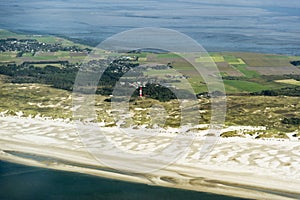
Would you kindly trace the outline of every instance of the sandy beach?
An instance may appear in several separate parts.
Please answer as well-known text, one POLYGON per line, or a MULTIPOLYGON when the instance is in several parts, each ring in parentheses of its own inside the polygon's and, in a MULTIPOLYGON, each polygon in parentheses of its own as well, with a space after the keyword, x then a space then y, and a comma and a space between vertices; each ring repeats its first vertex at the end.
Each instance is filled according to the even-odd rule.
MULTIPOLYGON (((266 140, 257 140, 249 138, 220 138, 217 142, 212 151, 202 158, 200 153, 205 137, 201 134, 193 139, 188 151, 185 155, 172 163, 166 163, 162 160, 145 160, 138 162, 131 157, 120 157, 111 149, 107 149, 98 154, 110 162, 121 165, 128 163, 140 166, 158 166, 157 170, 153 170, 148 173, 134 173, 134 171, 121 171, 117 169, 112 169, 102 163, 89 153, 79 137, 77 128, 73 123, 60 120, 54 120, 25 118, 14 116, 2 116, 0 120, 0 160, 41 167, 89 174, 109 178, 155 185, 207 192, 254 199, 281 199, 300 199, 300 141, 270 139, 266 140)), ((130 137, 114 128, 102 128, 106 136, 115 142, 116 146, 134 154, 136 152, 146 152, 150 149, 158 150, 165 148, 176 134, 168 130, 155 133, 153 137, 130 137)), ((101 146, 103 141, 91 138, 93 142, 101 146)), ((233 126, 227 129, 234 129, 233 126)), ((149 130, 149 134, 154 132, 149 130)))

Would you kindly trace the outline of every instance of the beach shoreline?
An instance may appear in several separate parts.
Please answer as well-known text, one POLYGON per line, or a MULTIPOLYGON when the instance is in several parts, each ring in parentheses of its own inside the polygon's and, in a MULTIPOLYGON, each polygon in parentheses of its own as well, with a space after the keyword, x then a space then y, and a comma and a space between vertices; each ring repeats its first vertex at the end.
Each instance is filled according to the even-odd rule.
MULTIPOLYGON (((76 132, 76 126, 70 122, 58 120, 33 119, 7 116, 0 118, 1 123, 0 159, 9 162, 66 171, 77 172, 107 178, 153 185, 185 189, 252 199, 299 199, 300 195, 297 189, 300 183, 300 142, 285 140, 255 140, 248 138, 220 138, 212 151, 201 160, 198 151, 204 139, 200 137, 195 139, 188 154, 172 163, 148 173, 142 174, 111 169, 103 164, 87 151, 76 132)), ((117 163, 136 162, 127 158, 123 158, 105 152, 110 160, 117 163)), ((166 134, 157 136, 160 143, 173 134, 166 134)), ((136 140, 121 144, 137 148, 143 143, 132 145, 136 140)), ((114 134, 114 129, 106 128, 111 131, 109 135, 114 134)), ((145 166, 152 165, 149 161, 145 166)))

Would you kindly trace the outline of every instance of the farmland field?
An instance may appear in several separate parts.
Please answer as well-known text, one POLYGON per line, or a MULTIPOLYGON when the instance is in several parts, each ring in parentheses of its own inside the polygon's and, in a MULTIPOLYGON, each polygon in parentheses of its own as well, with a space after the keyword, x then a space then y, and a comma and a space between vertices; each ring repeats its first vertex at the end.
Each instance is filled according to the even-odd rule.
POLYGON ((287 84, 300 86, 300 81, 294 80, 296 79, 286 79, 282 80, 276 80, 275 82, 279 83, 283 83, 287 84))
POLYGON ((5 62, 14 61, 16 58, 17 52, 1 52, 0 55, 0 62, 5 62))
POLYGON ((300 69, 298 67, 292 66, 274 67, 266 67, 260 66, 262 67, 246 67, 247 70, 251 71, 255 71, 261 75, 278 75, 293 74, 300 75, 300 69))
POLYGON ((270 89, 270 88, 261 84, 253 82, 246 81, 234 80, 224 80, 225 87, 227 92, 231 93, 232 92, 253 92, 270 89))
POLYGON ((243 64, 237 64, 233 65, 233 67, 243 74, 245 77, 250 78, 259 76, 259 73, 257 71, 251 70, 248 68, 247 69, 247 65, 243 64))
MULTIPOLYGON (((241 58, 245 63, 246 64, 251 67, 286 67, 291 66, 290 62, 288 61, 292 60, 287 56, 279 55, 273 55, 263 54, 253 53, 239 52, 235 52, 233 53, 229 53, 233 56, 235 56, 241 58)), ((231 62, 238 62, 238 60, 234 60, 232 57, 231 59, 226 61, 231 62)))

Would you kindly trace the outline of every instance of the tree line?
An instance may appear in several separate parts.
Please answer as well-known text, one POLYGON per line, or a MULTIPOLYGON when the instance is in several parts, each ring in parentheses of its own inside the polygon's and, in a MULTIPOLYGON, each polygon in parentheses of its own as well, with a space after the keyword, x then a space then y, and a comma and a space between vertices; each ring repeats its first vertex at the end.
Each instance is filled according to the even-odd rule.
MULTIPOLYGON (((65 90, 72 91, 76 76, 80 68, 76 65, 68 63, 62 63, 61 67, 54 66, 50 64, 43 67, 34 66, 32 63, 24 63, 20 65, 13 64, 9 64, 0 66, 0 74, 6 75, 11 77, 10 81, 13 83, 38 83, 51 85, 52 87, 65 90)), ((110 63, 103 73, 98 85, 96 92, 96 94, 107 95, 111 95, 113 91, 116 84, 123 75, 130 70, 138 66, 137 63, 115 61, 110 63)), ((149 98, 156 99, 160 101, 168 101, 177 98, 173 91, 170 89, 157 83, 147 83, 143 88, 144 96, 149 98)), ((189 98, 193 96, 189 91, 179 90, 175 93, 179 93, 181 98, 189 98)), ((134 91, 133 96, 139 97, 138 88, 134 91)), ((139 71, 134 72, 130 73, 133 75, 139 76, 141 75, 139 71)), ((98 64, 98 63, 94 61, 94 64, 98 64)))

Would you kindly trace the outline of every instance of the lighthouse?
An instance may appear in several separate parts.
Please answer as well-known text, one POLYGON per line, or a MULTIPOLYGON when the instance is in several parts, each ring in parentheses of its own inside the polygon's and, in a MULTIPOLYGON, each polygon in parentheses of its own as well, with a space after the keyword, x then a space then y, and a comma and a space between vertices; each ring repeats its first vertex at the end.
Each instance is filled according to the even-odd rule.
POLYGON ((142 97, 143 96, 142 91, 142 86, 140 86, 139 92, 139 96, 142 97))

